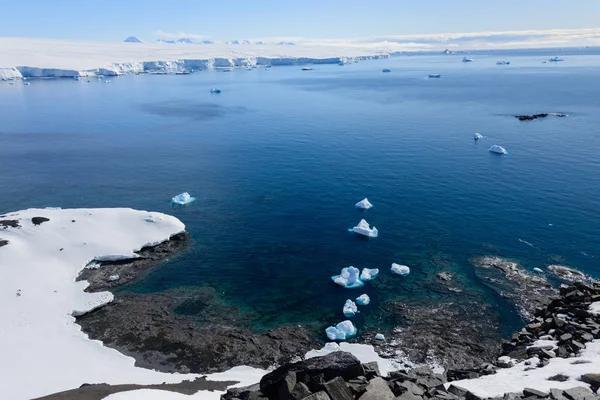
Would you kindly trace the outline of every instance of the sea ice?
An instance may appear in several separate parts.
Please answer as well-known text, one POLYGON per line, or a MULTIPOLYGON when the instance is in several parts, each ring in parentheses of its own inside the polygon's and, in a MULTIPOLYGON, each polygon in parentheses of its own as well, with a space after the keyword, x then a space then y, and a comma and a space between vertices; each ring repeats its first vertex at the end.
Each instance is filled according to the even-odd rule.
POLYGON ((353 232, 360 234, 365 236, 374 238, 378 236, 378 231, 374 225, 373 228, 370 228, 368 223, 366 220, 362 219, 357 226, 353 227, 353 232))
POLYGON ((489 152, 491 152, 499 154, 507 154, 508 152, 502 146, 496 145, 494 145, 489 148, 489 152))
POLYGON ((190 203, 194 201, 196 197, 191 197, 188 192, 184 192, 172 198, 172 204, 175 205, 185 205, 190 203))
POLYGON ((385 336, 383 334, 379 333, 377 335, 376 333, 375 339, 378 340, 382 341, 385 340, 385 336))
POLYGON ((391 271, 396 274, 398 274, 404 276, 408 275, 410 273, 410 269, 409 267, 405 265, 401 265, 394 263, 393 263, 391 267, 391 271))
POLYGON ((364 199, 355 204, 355 207, 363 209, 369 209, 373 207, 373 205, 369 202, 367 198, 364 198, 364 199))
POLYGON ((216 94, 222 93, 221 92, 221 90, 216 88, 212 88, 210 92, 216 94))
POLYGON ((373 279, 378 275, 379 271, 379 269, 375 269, 363 268, 360 278, 363 281, 369 281, 373 279))
POLYGON ((356 302, 357 304, 362 306, 367 305, 370 303, 370 299, 368 295, 366 294, 364 294, 356 298, 356 302))
POLYGON ((474 135, 474 139, 477 140, 484 138, 484 136, 479 133, 475 133, 474 135))
POLYGON ((351 300, 349 298, 344 305, 343 310, 344 315, 348 318, 353 317, 358 311, 357 305, 351 300))
POLYGON ((351 321, 347 320, 337 324, 334 328, 333 326, 327 328, 326 331, 327 337, 331 340, 342 341, 351 338, 357 334, 357 330, 351 321))
POLYGON ((339 285, 343 286, 347 288, 357 288, 363 286, 364 284, 359 278, 359 271, 356 267, 350 266, 342 269, 340 275, 336 275, 331 277, 334 282, 339 285))
POLYGON ((534 271, 538 273, 543 273, 543 270, 537 267, 533 268, 533 272, 534 271))

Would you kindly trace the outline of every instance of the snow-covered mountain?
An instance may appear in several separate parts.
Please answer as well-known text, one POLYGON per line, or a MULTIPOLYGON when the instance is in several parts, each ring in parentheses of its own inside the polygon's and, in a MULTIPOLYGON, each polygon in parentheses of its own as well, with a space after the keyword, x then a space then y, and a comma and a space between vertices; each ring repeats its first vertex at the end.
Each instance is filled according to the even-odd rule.
POLYGON ((129 36, 122 42, 133 43, 142 43, 144 42, 134 36, 129 36))

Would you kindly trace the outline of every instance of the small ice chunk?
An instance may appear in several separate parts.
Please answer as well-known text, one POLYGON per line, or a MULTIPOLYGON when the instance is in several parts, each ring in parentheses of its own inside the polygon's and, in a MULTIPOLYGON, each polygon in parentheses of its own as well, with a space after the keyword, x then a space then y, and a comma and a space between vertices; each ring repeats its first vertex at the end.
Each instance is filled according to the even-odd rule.
POLYGON ((354 316, 358 311, 357 305, 352 300, 348 299, 344 305, 343 310, 344 315, 349 318, 354 316))
POLYGON ((368 281, 372 280, 378 275, 379 271, 379 269, 375 269, 363 268, 362 273, 361 271, 360 279, 363 281, 368 281))
POLYGON ((341 341, 351 338, 357 334, 357 330, 354 326, 351 321, 347 320, 337 324, 335 327, 328 327, 326 330, 326 335, 330 340, 341 341))
POLYGON ((216 88, 213 88, 209 91, 212 93, 217 94, 221 93, 221 90, 216 88))
POLYGON ((365 236, 374 238, 378 236, 378 231, 376 227, 371 228, 366 220, 362 219, 359 223, 358 225, 353 228, 353 232, 360 234, 365 236))
POLYGON ((394 263, 393 263, 391 267, 391 271, 396 274, 398 274, 404 276, 408 275, 410 273, 410 269, 409 267, 405 265, 401 265, 394 263))
POLYGON ((188 204, 194 201, 196 199, 188 194, 190 193, 184 192, 172 198, 172 204, 177 205, 183 205, 188 204))
POLYGON ((359 278, 360 271, 356 268, 352 266, 342 269, 340 275, 336 275, 331 277, 334 282, 339 285, 348 288, 355 288, 363 286, 364 284, 359 278))
POLYGON ((377 335, 376 333, 375 339, 378 340, 382 341, 385 340, 385 336, 383 334, 379 333, 377 335))
POLYGON ((369 202, 367 198, 364 198, 364 199, 355 204, 355 207, 363 209, 369 209, 373 207, 373 205, 369 202))
POLYGON ((119 279, 120 277, 119 273, 114 275, 110 275, 109 277, 109 281, 115 281, 119 279))
POLYGON ((489 152, 491 152, 499 154, 507 154, 508 152, 502 146, 496 145, 494 145, 489 148, 489 152))
POLYGON ((356 298, 356 302, 357 304, 362 306, 367 305, 370 303, 370 299, 368 295, 366 294, 364 294, 356 298))
POLYGON ((474 136, 474 140, 478 140, 484 138, 484 136, 479 133, 475 133, 474 136))
POLYGON ((538 273, 543 273, 543 270, 537 267, 533 268, 533 272, 534 271, 538 273))

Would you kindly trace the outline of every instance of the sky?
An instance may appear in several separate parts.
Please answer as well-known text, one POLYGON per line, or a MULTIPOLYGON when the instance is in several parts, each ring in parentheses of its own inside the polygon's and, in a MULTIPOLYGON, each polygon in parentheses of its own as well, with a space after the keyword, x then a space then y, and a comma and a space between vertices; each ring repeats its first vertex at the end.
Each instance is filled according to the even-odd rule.
POLYGON ((281 0, 210 0, 105 0, 101 2, 64 0, 28 0, 25 5, 6 0, 0 0, 1 19, 0 37, 26 37, 112 41, 122 41, 125 37, 133 35, 147 41, 152 41, 160 37, 205 37, 216 40, 244 39, 278 37, 329 38, 350 38, 433 33, 600 28, 600 0, 303 0, 299 1, 281 0))

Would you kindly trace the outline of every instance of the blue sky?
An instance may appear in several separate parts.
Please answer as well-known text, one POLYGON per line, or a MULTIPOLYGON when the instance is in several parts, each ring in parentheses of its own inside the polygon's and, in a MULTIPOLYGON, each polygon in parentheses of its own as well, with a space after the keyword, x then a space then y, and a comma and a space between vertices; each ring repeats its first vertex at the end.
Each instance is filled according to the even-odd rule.
POLYGON ((13 1, 0 0, 0 10, 4 10, 0 25, 0 36, 21 37, 76 38, 99 40, 123 40, 126 36, 134 35, 147 40, 156 40, 159 31, 170 33, 182 32, 210 37, 218 40, 273 37, 334 38, 455 32, 504 31, 532 29, 536 30, 560 28, 567 29, 600 27, 600 0, 344 0, 278 0, 229 0, 225 1, 183 0, 105 0, 101 2, 62 0, 28 0, 25 7, 13 1))

